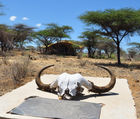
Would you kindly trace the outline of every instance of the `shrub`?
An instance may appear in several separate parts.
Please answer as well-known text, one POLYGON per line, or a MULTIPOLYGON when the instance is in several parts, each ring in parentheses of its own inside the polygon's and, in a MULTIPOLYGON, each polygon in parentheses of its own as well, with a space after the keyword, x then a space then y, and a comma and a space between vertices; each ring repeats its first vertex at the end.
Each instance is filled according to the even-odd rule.
POLYGON ((9 63, 8 58, 6 55, 2 57, 2 63, 6 65, 10 64, 9 63))
POLYGON ((28 71, 28 67, 30 62, 29 58, 24 58, 20 61, 17 61, 11 64, 10 68, 11 72, 11 77, 14 81, 18 82, 22 82, 20 81, 27 76, 28 71))
POLYGON ((85 60, 80 60, 79 63, 81 64, 78 64, 82 67, 84 67, 87 63, 87 61, 85 60))
POLYGON ((77 59, 81 59, 82 57, 82 53, 78 53, 77 55, 77 59))

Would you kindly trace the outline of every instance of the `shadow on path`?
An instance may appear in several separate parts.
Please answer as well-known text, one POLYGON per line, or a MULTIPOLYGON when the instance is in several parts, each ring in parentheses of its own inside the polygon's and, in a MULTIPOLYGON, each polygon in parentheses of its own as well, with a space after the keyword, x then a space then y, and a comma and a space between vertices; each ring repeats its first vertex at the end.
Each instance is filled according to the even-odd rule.
POLYGON ((112 96, 119 95, 118 93, 108 92, 109 93, 99 94, 91 94, 87 95, 79 96, 74 97, 73 100, 77 100, 78 101, 86 99, 93 97, 97 98, 96 97, 108 96, 112 96))
MULTIPOLYGON (((79 94, 78 96, 72 98, 72 100, 74 100, 74 101, 80 101, 80 100, 83 100, 91 97, 95 97, 96 98, 96 97, 102 97, 102 96, 115 96, 115 95, 119 95, 119 93, 114 93, 114 92, 107 92, 107 93, 103 93, 103 94, 89 94, 89 95, 79 94)), ((49 92, 48 91, 45 91, 45 92, 52 93, 57 95, 57 91, 49 92)), ((41 90, 41 91, 44 91, 44 90, 41 90)), ((40 89, 39 89, 40 90, 40 89)), ((34 97, 34 96, 33 96, 34 97)))

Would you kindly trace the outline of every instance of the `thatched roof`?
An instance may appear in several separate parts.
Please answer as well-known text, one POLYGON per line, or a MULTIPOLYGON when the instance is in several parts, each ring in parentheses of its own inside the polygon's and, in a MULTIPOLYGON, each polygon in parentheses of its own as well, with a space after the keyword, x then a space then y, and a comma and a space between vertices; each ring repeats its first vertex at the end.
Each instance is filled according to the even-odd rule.
POLYGON ((78 47, 73 43, 69 41, 60 41, 62 42, 54 43, 49 45, 48 48, 47 52, 50 54, 66 55, 76 55, 76 50, 81 48, 79 47, 78 47))

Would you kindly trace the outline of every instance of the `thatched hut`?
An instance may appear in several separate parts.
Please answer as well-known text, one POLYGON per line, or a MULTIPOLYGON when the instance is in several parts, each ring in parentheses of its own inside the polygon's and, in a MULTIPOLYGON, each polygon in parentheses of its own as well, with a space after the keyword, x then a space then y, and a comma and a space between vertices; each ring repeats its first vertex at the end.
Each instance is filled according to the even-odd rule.
POLYGON ((79 46, 75 47, 75 44, 69 41, 62 41, 60 42, 54 43, 49 45, 47 51, 48 54, 65 55, 69 55, 74 56, 77 54, 77 50, 78 50, 82 47, 77 47, 79 46))

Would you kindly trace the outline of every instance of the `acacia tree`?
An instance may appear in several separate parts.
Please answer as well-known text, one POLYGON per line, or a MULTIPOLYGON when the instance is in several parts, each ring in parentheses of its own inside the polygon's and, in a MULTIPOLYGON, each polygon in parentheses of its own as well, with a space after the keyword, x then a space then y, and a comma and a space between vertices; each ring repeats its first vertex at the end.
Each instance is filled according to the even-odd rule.
POLYGON ((45 46, 45 52, 47 52, 48 46, 49 45, 57 40, 53 38, 52 35, 51 31, 47 29, 46 29, 44 30, 43 30, 33 33, 33 38, 36 38, 37 39, 36 43, 40 45, 41 47, 41 45, 45 46))
POLYGON ((128 35, 132 35, 137 32, 140 31, 140 10, 135 10, 130 8, 127 8, 123 9, 116 10, 112 9, 108 9, 104 11, 93 11, 87 12, 79 17, 85 23, 88 25, 93 26, 97 26, 94 28, 97 28, 98 32, 103 35, 112 38, 115 43, 117 46, 117 60, 119 65, 121 64, 120 57, 120 44, 123 39, 128 35))
MULTIPOLYGON (((4 51, 7 52, 5 51, 10 50, 13 48, 14 38, 13 40, 14 36, 13 38, 14 35, 12 29, 8 26, 4 24, 0 24, 0 47, 2 52, 4 51)), ((4 7, 2 3, 0 1, 0 17, 1 15, 5 15, 4 14, 1 10, 3 10, 1 8, 3 8, 4 7)))
POLYGON ((138 50, 140 53, 140 43, 136 42, 131 42, 133 43, 129 43, 129 46, 133 46, 131 47, 134 48, 138 50))
POLYGON ((128 54, 129 58, 134 58, 137 54, 138 52, 136 48, 129 48, 128 50, 128 54))
POLYGON ((135 58, 133 57, 140 54, 140 43, 136 42, 132 42, 132 43, 127 44, 132 47, 127 49, 128 50, 128 54, 130 58, 135 58))
POLYGON ((2 24, 0 24, 0 47, 3 53, 3 51, 5 51, 9 50, 13 48, 14 40, 14 35, 13 31, 9 28, 9 26, 2 24))
POLYGON ((83 39, 83 43, 86 48, 87 46, 88 53, 88 57, 93 57, 95 52, 97 48, 97 38, 100 36, 98 35, 97 34, 95 31, 86 31, 84 32, 83 32, 81 36, 78 37, 82 39, 83 39))
POLYGON ((66 25, 60 26, 54 23, 50 24, 47 24, 47 28, 45 29, 49 29, 52 33, 53 37, 56 37, 54 38, 58 40, 56 41, 61 41, 63 37, 64 38, 70 38, 69 33, 71 33, 73 31, 72 27, 66 25))
POLYGON ((99 40, 98 38, 97 47, 99 50, 103 50, 109 59, 110 57, 111 59, 111 55, 116 51, 116 46, 114 42, 110 39, 105 37, 100 37, 99 40))
POLYGON ((47 52, 48 46, 49 45, 52 43, 57 42, 62 40, 62 38, 70 38, 69 33, 72 31, 72 27, 68 26, 59 26, 56 24, 47 24, 47 26, 45 30, 42 30, 34 33, 33 36, 34 38, 38 39, 38 40, 41 44, 45 46, 45 52, 47 52))
POLYGON ((22 49, 23 49, 23 45, 28 42, 31 41, 32 41, 31 33, 32 34, 33 33, 33 29, 35 28, 31 27, 30 27, 26 25, 22 24, 18 24, 14 26, 13 29, 15 35, 14 39, 16 47, 22 49))

